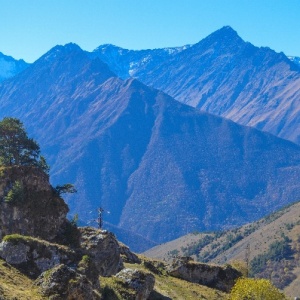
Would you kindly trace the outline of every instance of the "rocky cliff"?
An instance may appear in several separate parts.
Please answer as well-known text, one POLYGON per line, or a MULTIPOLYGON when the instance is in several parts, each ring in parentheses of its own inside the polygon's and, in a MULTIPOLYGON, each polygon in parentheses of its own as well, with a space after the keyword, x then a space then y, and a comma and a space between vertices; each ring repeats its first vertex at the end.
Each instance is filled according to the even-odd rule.
MULTIPOLYGON (((171 276, 178 276, 173 272, 167 273, 167 266, 162 262, 150 261, 143 257, 139 257, 130 251, 126 245, 119 243, 111 232, 88 227, 78 228, 74 223, 66 219, 68 208, 63 199, 57 194, 57 190, 50 185, 48 175, 36 167, 15 166, 1 168, 0 193, 1 236, 0 249, 0 269, 1 274, 0 287, 0 299, 50 299, 62 300, 67 299, 88 300, 123 299, 142 300, 151 299, 164 299, 170 295, 163 287, 175 282, 183 287, 175 293, 183 298, 190 293, 185 287, 188 283, 181 283, 171 276), (27 282, 27 287, 20 287, 16 284, 23 275, 22 281, 27 282), (12 274, 15 279, 6 281, 6 274, 12 274), (158 285, 154 285, 157 279, 161 281, 158 285), (15 286, 18 292, 14 291, 11 286, 15 286)), ((178 277, 189 281, 216 288, 222 291, 229 291, 223 277, 227 278, 228 272, 222 273, 222 268, 213 268, 206 265, 204 276, 194 272, 192 278, 178 277), (213 286, 210 277, 213 277, 213 286)), ((208 293, 210 299, 222 299, 226 296, 221 292, 212 290, 190 283, 193 294, 207 297, 208 293)))
MULTIPOLYGON (((120 246, 114 235, 110 232, 87 227, 77 228, 76 224, 67 220, 68 207, 60 196, 58 191, 49 184, 49 176, 37 167, 27 166, 16 166, 6 167, 2 166, 0 176, 0 258, 29 278, 33 280, 41 296, 51 299, 105 299, 101 295, 99 277, 116 275, 120 270, 124 269, 121 252, 124 258, 131 260, 136 257, 125 245, 120 246)), ((130 288, 136 291, 137 299, 146 299, 153 289, 154 278, 140 272, 134 274, 130 288)), ((0 299, 8 299, 2 292, 0 287, 0 299)))
POLYGON ((0 167, 0 238, 6 235, 14 233, 36 237, 50 241, 55 240, 61 232, 64 225, 67 221, 66 216, 69 210, 63 199, 56 194, 54 189, 50 184, 48 175, 38 168, 30 166, 14 166, 10 167, 0 167))

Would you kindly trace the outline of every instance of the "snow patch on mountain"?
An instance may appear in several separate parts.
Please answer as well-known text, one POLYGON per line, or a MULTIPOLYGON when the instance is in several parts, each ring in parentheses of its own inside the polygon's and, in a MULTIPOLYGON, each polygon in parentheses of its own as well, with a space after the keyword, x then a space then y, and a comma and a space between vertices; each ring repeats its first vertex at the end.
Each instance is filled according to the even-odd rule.
POLYGON ((155 49, 137 50, 130 50, 126 49, 110 44, 105 44, 96 48, 90 55, 92 58, 97 57, 109 65, 112 70, 122 78, 126 79, 130 77, 135 77, 137 72, 144 68, 150 68, 154 67, 159 64, 173 56, 191 47, 193 45, 187 45, 179 47, 171 47, 155 49))
POLYGON ((288 56, 289 59, 294 63, 299 66, 300 66, 300 57, 292 56, 288 56))
POLYGON ((29 64, 28 64, 23 60, 15 60, 14 58, 5 55, 0 52, 0 82, 14 76, 25 69, 29 64))

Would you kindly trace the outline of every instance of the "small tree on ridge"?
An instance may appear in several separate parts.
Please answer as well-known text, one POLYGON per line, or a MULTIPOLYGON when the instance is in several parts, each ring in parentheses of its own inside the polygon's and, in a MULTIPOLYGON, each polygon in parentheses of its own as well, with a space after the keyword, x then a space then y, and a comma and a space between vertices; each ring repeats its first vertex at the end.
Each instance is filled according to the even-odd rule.
POLYGON ((45 161, 44 157, 40 156, 40 148, 36 141, 28 137, 22 122, 16 118, 6 117, 0 123, 0 165, 10 166, 15 165, 31 165, 39 167, 45 172, 48 173, 49 167, 45 161))

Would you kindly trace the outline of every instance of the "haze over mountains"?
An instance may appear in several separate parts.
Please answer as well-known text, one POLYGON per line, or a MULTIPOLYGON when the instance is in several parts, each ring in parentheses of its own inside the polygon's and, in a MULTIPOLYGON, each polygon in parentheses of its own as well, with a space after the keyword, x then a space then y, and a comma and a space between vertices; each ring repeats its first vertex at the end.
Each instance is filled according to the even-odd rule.
POLYGON ((182 51, 170 51, 169 55, 162 56, 158 50, 148 50, 148 54, 144 56, 142 60, 138 60, 142 53, 141 51, 131 51, 129 56, 125 49, 117 49, 113 47, 101 46, 94 52, 112 68, 117 63, 119 67, 114 69, 117 74, 124 77, 125 70, 129 70, 126 76, 133 76, 146 84, 162 90, 179 101, 213 114, 228 118, 243 125, 255 127, 300 144, 300 68, 295 57, 293 62, 282 53, 278 53, 268 48, 258 48, 247 42, 243 41, 231 27, 227 26, 213 33, 198 43, 185 48, 178 48, 182 51))
MULTIPOLYGON (((257 219, 274 210, 297 199, 300 191, 300 147, 290 142, 249 127, 245 127, 178 102, 164 93, 149 87, 132 78, 124 79, 127 70, 117 58, 119 53, 126 53, 128 62, 136 61, 129 70, 137 76, 144 66, 145 78, 149 67, 158 76, 165 76, 162 65, 169 64, 170 77, 176 69, 177 59, 186 55, 192 65, 192 54, 199 51, 199 58, 203 56, 204 46, 211 40, 211 36, 198 44, 180 48, 154 50, 156 57, 147 61, 145 51, 137 59, 134 52, 119 50, 108 56, 115 64, 104 62, 97 52, 87 53, 74 44, 55 47, 22 72, 0 84, 0 117, 13 116, 21 119, 30 132, 40 144, 51 166, 51 179, 55 183, 73 182, 79 192, 68 199, 73 213, 78 212, 81 219, 88 221, 95 218, 95 209, 101 205, 111 214, 105 215, 105 220, 127 232, 132 232, 157 243, 170 240, 193 230, 214 230, 242 224, 257 219)), ((235 68, 227 69, 225 62, 231 58, 221 52, 232 48, 223 45, 215 55, 215 66, 220 61, 219 69, 227 72, 224 81, 231 73, 238 74, 235 68)), ((285 105, 288 122, 282 128, 293 127, 296 133, 298 129, 296 100, 290 105, 285 105)), ((279 65, 298 82, 298 68, 281 54, 279 65)), ((211 70, 207 79, 212 84, 213 75, 220 89, 219 73, 213 74, 211 70)), ((146 248, 133 242, 129 245, 136 251, 146 248)), ((277 63, 278 54, 266 49, 272 59, 277 63)), ((279 81, 276 67, 274 73, 275 83, 286 80, 284 76, 279 81)), ((264 68, 270 72, 268 65, 261 67, 261 60, 256 69, 264 68)), ((254 51, 265 51, 246 44, 254 51)), ((217 45, 220 32, 215 35, 217 45)), ((252 85, 249 74, 249 90, 252 85)), ((212 66, 209 59, 206 67, 212 66)), ((237 37, 237 42, 245 43, 237 37)), ((202 64, 206 60, 198 59, 202 64)), ((250 68, 248 60, 245 65, 250 68)))

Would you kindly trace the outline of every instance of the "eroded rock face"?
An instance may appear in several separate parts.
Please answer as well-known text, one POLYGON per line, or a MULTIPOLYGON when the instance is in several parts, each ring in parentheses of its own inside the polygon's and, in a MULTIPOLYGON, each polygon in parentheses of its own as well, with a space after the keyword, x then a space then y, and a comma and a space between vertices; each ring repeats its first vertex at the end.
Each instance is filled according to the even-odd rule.
POLYGON ((72 300, 70 299, 77 300, 93 300, 100 299, 100 296, 98 292, 94 290, 91 282, 85 276, 78 273, 74 270, 62 264, 57 266, 50 270, 41 274, 34 283, 39 286, 40 292, 49 299, 54 300, 65 300, 63 299, 72 300))
POLYGON ((120 253, 123 261, 127 263, 135 263, 140 264, 141 262, 141 261, 138 256, 129 249, 129 247, 124 244, 120 242, 119 241, 120 253))
POLYGON ((14 266, 32 278, 37 278, 41 273, 50 269, 60 264, 74 265, 78 259, 76 252, 66 247, 29 237, 17 236, 6 241, 2 241, 0 244, 0 257, 4 259, 8 263, 14 266))
POLYGON ((172 276, 186 280, 190 282, 196 283, 210 287, 218 289, 225 292, 229 292, 232 288, 235 282, 238 278, 242 276, 240 272, 230 266, 220 267, 222 266, 216 266, 199 263, 194 262, 192 258, 188 257, 181 257, 174 260, 171 265, 168 266, 168 273, 172 276))
POLYGON ((108 276, 115 275, 119 270, 123 268, 122 260, 120 254, 120 248, 118 242, 113 234, 107 231, 103 230, 99 230, 89 227, 82 227, 84 228, 79 228, 80 232, 80 247, 84 255, 88 255, 93 262, 96 268, 101 276, 108 276))
POLYGON ((116 277, 123 280, 126 284, 130 288, 135 291, 135 294, 130 296, 130 299, 139 300, 147 300, 154 287, 155 282, 155 278, 152 274, 143 272, 139 270, 135 270, 127 268, 122 270, 116 275, 115 274, 116 277))
POLYGON ((15 166, 9 167, 1 168, 0 173, 0 240, 6 235, 17 233, 24 235, 38 237, 49 241, 53 241, 60 231, 62 226, 66 221, 66 216, 68 211, 68 207, 63 200, 55 194, 50 184, 48 175, 38 168, 29 166, 15 166), (22 186, 22 199, 15 202, 6 202, 5 198, 16 181, 20 182, 22 186))

